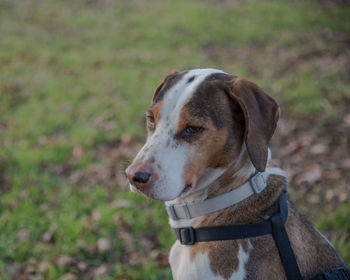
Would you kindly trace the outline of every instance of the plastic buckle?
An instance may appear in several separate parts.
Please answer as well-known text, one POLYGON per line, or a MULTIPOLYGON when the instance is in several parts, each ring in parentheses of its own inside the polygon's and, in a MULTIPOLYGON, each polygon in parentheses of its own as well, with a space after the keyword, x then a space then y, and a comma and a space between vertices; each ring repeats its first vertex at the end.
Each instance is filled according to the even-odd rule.
POLYGON ((260 173, 258 173, 254 175, 249 181, 250 184, 255 193, 258 194, 264 190, 266 186, 266 182, 264 176, 260 173), (259 185, 259 182, 255 180, 259 179, 259 177, 261 178, 264 184, 263 186, 259 185))
POLYGON ((180 228, 179 237, 180 243, 184 245, 193 245, 195 242, 194 233, 195 235, 194 229, 191 227, 187 227, 185 228, 180 228))

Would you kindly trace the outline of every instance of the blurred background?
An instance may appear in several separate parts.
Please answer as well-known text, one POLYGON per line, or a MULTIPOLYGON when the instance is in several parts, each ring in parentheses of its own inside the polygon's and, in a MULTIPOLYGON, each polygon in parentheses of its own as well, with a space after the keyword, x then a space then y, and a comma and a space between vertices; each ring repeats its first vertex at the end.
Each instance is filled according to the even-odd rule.
POLYGON ((225 0, 185 1, 151 0, 147 1, 77 0, 16 1, 0 0, 0 279, 171 279, 167 258, 168 251, 175 239, 169 228, 166 213, 161 202, 152 201, 129 192, 123 171, 145 140, 144 111, 149 106, 154 89, 169 71, 200 67, 212 67, 253 80, 280 102, 281 118, 278 129, 272 141, 273 162, 286 170, 290 181, 289 192, 292 199, 303 213, 331 240, 349 265, 350 261, 350 9, 348 1, 293 1, 225 0))

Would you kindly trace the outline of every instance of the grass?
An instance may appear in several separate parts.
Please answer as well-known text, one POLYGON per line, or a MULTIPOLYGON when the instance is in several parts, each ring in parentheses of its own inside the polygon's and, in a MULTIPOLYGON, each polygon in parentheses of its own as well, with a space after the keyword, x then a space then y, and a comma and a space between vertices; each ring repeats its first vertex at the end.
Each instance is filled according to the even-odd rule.
MULTIPOLYGON (((349 97, 349 79, 339 50, 344 47, 343 36, 350 31, 349 6, 326 6, 310 1, 244 1, 235 3, 210 1, 98 1, 12 1, 2 0, 0 4, 0 226, 0 279, 17 278, 21 275, 30 275, 30 279, 57 279, 69 273, 84 279, 171 279, 169 268, 160 261, 174 239, 168 226, 162 203, 147 200, 125 191, 125 183, 120 175, 136 148, 130 150, 126 140, 130 136, 132 148, 144 139, 143 114, 149 103, 154 89, 168 71, 199 67, 214 67, 255 80, 283 104, 287 115, 303 118, 317 118, 320 123, 327 119, 343 119, 342 100, 349 97), (111 240, 105 251, 96 245, 102 237, 111 240), (60 256, 70 256, 73 260, 63 265, 60 256), (326 64, 329 56, 334 63, 326 64), (113 156, 114 148, 120 153, 113 156)), ((335 222, 329 217, 321 217, 318 225, 322 228, 336 227, 339 232, 346 231, 349 222, 335 222)), ((343 239, 337 246, 349 261, 350 239, 343 239)), ((335 214, 335 220, 341 220, 349 210, 349 204, 343 204, 335 214)))

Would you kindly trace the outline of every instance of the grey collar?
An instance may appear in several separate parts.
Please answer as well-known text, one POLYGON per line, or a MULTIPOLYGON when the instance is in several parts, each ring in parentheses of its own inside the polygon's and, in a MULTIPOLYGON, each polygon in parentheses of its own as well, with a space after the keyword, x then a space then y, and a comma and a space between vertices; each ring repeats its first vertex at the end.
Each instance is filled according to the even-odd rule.
POLYGON ((257 194, 261 192, 266 188, 267 184, 267 178, 269 174, 265 172, 258 172, 247 181, 243 184, 236 188, 225 193, 218 195, 218 196, 200 201, 195 201, 190 203, 180 204, 174 204, 166 205, 166 207, 169 217, 173 220, 192 219, 197 217, 215 212, 236 204, 244 200, 254 194, 257 194))

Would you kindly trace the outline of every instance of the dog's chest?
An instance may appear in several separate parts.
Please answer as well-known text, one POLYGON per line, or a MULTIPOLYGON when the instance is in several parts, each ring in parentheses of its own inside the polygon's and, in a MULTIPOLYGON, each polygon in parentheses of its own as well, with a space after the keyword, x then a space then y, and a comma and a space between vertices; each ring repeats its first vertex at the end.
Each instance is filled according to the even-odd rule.
POLYGON ((174 280, 227 280, 225 279, 234 280, 240 280, 245 279, 247 273, 245 266, 249 259, 249 252, 246 252, 240 245, 239 250, 237 255, 227 256, 223 256, 223 259, 228 258, 237 258, 238 262, 238 267, 234 270, 229 278, 223 277, 219 274, 215 274, 212 269, 212 265, 209 257, 208 256, 208 252, 199 253, 195 254, 195 256, 191 258, 191 246, 181 245, 179 241, 175 241, 177 242, 172 246, 169 257, 169 261, 171 266, 172 271, 174 280))

